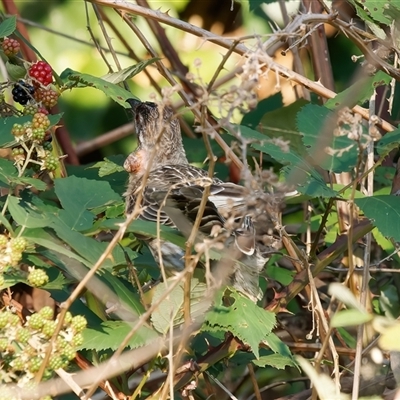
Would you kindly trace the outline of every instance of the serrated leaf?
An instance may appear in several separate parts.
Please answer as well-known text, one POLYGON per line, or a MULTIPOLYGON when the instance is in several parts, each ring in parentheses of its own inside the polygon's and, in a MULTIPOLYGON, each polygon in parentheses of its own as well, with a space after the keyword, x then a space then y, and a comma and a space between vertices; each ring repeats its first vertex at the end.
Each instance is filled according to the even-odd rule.
MULTIPOLYGON (((183 321, 184 293, 183 283, 182 283, 173 289, 169 295, 165 298, 151 315, 151 320, 155 329, 159 332, 164 334, 168 332, 171 327, 175 327, 181 325, 183 321)), ((206 284, 200 282, 195 278, 191 280, 190 303, 191 318, 194 320, 205 313, 208 307, 202 300, 207 289, 206 284)), ((156 304, 169 288, 165 283, 160 283, 154 290, 152 304, 156 304)))
POLYGON ((321 158, 320 154, 318 160, 321 167, 327 170, 335 173, 348 172, 352 170, 357 163, 358 155, 358 145, 356 141, 350 139, 346 136, 335 136, 332 131, 336 126, 336 113, 325 107, 312 104, 308 104, 300 110, 297 116, 297 126, 303 138, 303 142, 310 156, 314 157, 317 152, 325 152, 321 158), (324 149, 328 147, 339 153, 332 155, 328 154, 324 149))
POLYGON ((274 327, 276 322, 276 318, 275 314, 259 307, 250 300, 234 291, 229 295, 235 301, 232 305, 228 307, 222 304, 222 299, 214 305, 213 309, 206 314, 205 321, 202 327, 202 331, 227 331, 232 333, 245 343, 249 345, 252 351, 257 358, 259 357, 259 344, 266 339, 274 327))
POLYGON ((285 369, 286 366, 291 366, 289 367, 295 366, 294 360, 292 359, 279 354, 269 354, 271 355, 262 356, 257 360, 253 360, 252 362, 257 366, 261 367, 272 366, 273 368, 280 369, 285 369))
MULTIPOLYGON (((153 58, 149 59, 128 67, 119 71, 113 73, 107 74, 101 77, 104 80, 111 83, 116 84, 123 82, 129 79, 138 74, 148 66, 162 59, 158 57, 153 58)), ((132 95, 131 98, 136 97, 132 95)))
MULTIPOLYGON (((84 341, 80 349, 94 350, 98 351, 110 349, 112 350, 116 350, 132 329, 133 325, 128 324, 127 322, 119 321, 104 321, 99 326, 86 328, 82 333, 84 341)), ((158 336, 155 331, 145 326, 141 326, 135 333, 128 343, 128 347, 133 348, 137 348, 145 345, 156 339, 158 336)))
POLYGON ((400 224, 395 223, 394 221, 399 221, 400 215, 400 197, 391 195, 382 195, 380 196, 373 196, 359 199, 355 199, 355 203, 380 231, 387 237, 392 238, 396 241, 400 241, 400 224))
POLYGON ((12 16, 6 19, 0 23, 0 38, 2 38, 10 35, 15 32, 16 26, 16 16, 12 16))
POLYGON ((113 162, 106 158, 104 160, 96 163, 89 168, 99 168, 99 177, 103 177, 117 172, 121 172, 125 171, 124 167, 113 162))
POLYGON ((115 193, 108 182, 93 180, 72 176, 55 180, 55 192, 64 209, 60 211, 60 218, 72 229, 78 231, 88 230, 92 225, 95 215, 87 210, 95 208, 93 207, 103 206, 121 200, 120 196, 115 193))
POLYGON ((88 74, 81 73, 74 71, 70 69, 65 69, 61 75, 62 79, 68 81, 67 86, 74 87, 92 87, 101 90, 106 96, 110 97, 124 108, 129 108, 131 107, 127 100, 134 97, 132 93, 115 84, 109 82, 101 78, 88 74))
POLYGON ((389 7, 389 2, 384 1, 380 0, 365 0, 359 1, 357 0, 361 5, 368 13, 374 20, 386 25, 390 25, 391 24, 393 20, 385 15, 385 10, 386 12, 388 5, 389 7))
POLYGON ((393 131, 389 132, 388 132, 377 142, 376 147, 378 153, 380 157, 384 157, 389 154, 392 150, 396 149, 399 147, 400 139, 400 128, 398 128, 393 131))
POLYGON ((350 309, 348 310, 344 310, 336 313, 331 319, 331 326, 336 328, 337 327, 355 326, 369 322, 373 320, 373 315, 356 309, 350 309))
POLYGON ((392 78, 387 74, 382 71, 378 71, 374 76, 370 77, 366 77, 359 80, 348 88, 337 94, 334 98, 330 99, 325 103, 324 107, 331 109, 339 108, 345 106, 352 108, 357 104, 361 104, 369 100, 371 96, 377 87, 389 84, 392 78))

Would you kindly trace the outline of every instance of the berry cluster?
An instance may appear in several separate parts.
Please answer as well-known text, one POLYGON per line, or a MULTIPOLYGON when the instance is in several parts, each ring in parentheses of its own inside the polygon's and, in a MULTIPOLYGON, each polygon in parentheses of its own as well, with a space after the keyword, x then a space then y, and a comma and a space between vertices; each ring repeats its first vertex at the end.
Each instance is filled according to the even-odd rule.
POLYGON ((0 274, 2 275, 3 271, 8 267, 13 267, 17 266, 19 262, 22 258, 22 254, 25 250, 27 246, 27 243, 25 239, 21 237, 17 238, 10 238, 5 235, 0 235, 0 274))
POLYGON ((3 41, 2 44, 2 48, 4 52, 4 54, 10 57, 15 55, 19 52, 20 48, 20 45, 18 41, 14 39, 6 37, 3 41))
POLYGON ((18 168, 25 164, 27 146, 29 147, 34 146, 36 151, 34 154, 35 158, 31 161, 34 165, 42 170, 55 171, 59 166, 59 159, 52 154, 52 146, 51 142, 52 138, 51 133, 46 130, 50 127, 50 121, 46 113, 41 108, 39 113, 37 108, 31 105, 26 107, 28 115, 32 112, 36 111, 32 116, 32 120, 23 124, 14 124, 11 130, 12 135, 13 135, 18 143, 22 146, 14 147, 11 154, 18 168))
POLYGON ((51 67, 47 62, 43 61, 38 61, 29 68, 28 72, 29 76, 38 82, 45 86, 49 85, 53 80, 52 68, 51 67))
MULTIPOLYGON (((54 335, 58 322, 54 317, 54 310, 49 307, 44 307, 38 312, 28 316, 26 322, 22 322, 16 314, 7 309, 0 310, 0 352, 2 356, 2 378, 6 378, 8 382, 15 383, 22 388, 26 388, 34 383, 34 376, 40 370, 49 346, 49 339, 54 335)), ((86 327, 86 319, 82 316, 73 316, 68 311, 63 322, 63 327, 56 337, 51 349, 51 354, 44 373, 44 380, 50 379, 58 368, 67 368, 75 357, 77 347, 81 346, 83 342, 82 332, 86 327)))
POLYGON ((33 97, 35 90, 33 86, 21 80, 19 82, 14 84, 12 91, 12 94, 14 101, 22 105, 26 105, 33 97))

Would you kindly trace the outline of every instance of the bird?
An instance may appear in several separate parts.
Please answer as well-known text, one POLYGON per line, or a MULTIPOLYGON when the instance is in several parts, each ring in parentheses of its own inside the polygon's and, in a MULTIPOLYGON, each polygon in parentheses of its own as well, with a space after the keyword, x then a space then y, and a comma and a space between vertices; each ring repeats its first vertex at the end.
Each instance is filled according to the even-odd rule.
MULTIPOLYGON (((125 159, 124 168, 129 174, 127 189, 125 193, 125 212, 127 216, 132 213, 138 200, 141 211, 137 218, 162 224, 177 229, 188 236, 198 213, 203 195, 207 195, 200 221, 198 242, 207 240, 219 245, 231 258, 228 284, 255 302, 262 297, 259 285, 259 276, 271 254, 279 248, 280 240, 270 235, 263 235, 263 242, 258 241, 253 216, 250 211, 256 207, 247 205, 248 189, 243 186, 221 180, 214 176, 210 177, 206 170, 190 165, 183 145, 179 121, 170 107, 152 102, 142 102, 132 98, 129 102, 133 113, 138 144, 136 149, 125 159)), ((156 262, 167 270, 174 271, 183 271, 185 264, 185 251, 169 241, 140 237, 148 246, 156 262)))

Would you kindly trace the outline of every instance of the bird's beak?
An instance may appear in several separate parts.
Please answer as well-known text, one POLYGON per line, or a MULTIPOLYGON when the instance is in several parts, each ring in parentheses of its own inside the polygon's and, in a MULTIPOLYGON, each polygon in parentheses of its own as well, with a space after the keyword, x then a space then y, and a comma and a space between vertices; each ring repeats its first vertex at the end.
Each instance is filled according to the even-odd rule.
POLYGON ((130 105, 133 112, 135 112, 137 107, 141 104, 143 103, 139 100, 134 98, 129 98, 131 99, 127 99, 126 102, 128 102, 130 105))

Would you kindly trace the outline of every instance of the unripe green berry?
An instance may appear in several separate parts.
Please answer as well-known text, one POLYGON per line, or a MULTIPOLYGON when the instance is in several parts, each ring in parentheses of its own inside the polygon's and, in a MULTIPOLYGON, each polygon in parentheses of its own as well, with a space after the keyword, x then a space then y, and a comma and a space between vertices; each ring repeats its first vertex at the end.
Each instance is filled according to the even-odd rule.
POLYGON ((42 328, 42 332, 47 338, 51 338, 53 335, 55 331, 56 327, 56 322, 54 321, 45 321, 43 326, 42 328))
POLYGON ((18 329, 16 333, 16 337, 17 341, 23 344, 26 344, 31 336, 31 334, 29 330, 21 327, 21 328, 18 329))
POLYGON ((46 150, 46 155, 44 161, 44 166, 48 171, 52 171, 56 170, 59 166, 59 159, 52 154, 51 152, 47 151, 46 150))
POLYGON ((75 358, 76 352, 76 351, 71 345, 67 344, 66 345, 62 350, 62 354, 67 360, 71 360, 75 358))
POLYGON ((5 352, 7 350, 8 346, 9 343, 7 338, 0 338, 0 352, 5 352))
POLYGON ((67 311, 64 318, 64 325, 69 325, 71 322, 73 318, 73 317, 70 311, 67 311))
POLYGON ((42 315, 39 314, 39 313, 35 313, 31 315, 28 320, 28 326, 33 329, 35 330, 39 330, 41 329, 43 325, 45 320, 42 315))
POLYGON ((20 238, 14 238, 10 240, 10 245, 12 250, 16 252, 20 252, 21 253, 25 251, 27 244, 27 240, 22 237, 18 237, 20 238))
POLYGON ((6 327, 9 322, 10 316, 11 316, 11 312, 7 311, 1 311, 0 314, 0 329, 6 327))
POLYGON ((48 320, 52 320, 54 316, 54 310, 49 306, 44 306, 39 312, 39 314, 43 319, 48 320))
POLYGON ((8 237, 5 235, 1 234, 0 237, 0 249, 4 249, 7 246, 8 242, 8 237))
POLYGON ((31 373, 35 373, 39 371, 41 365, 43 360, 40 357, 36 356, 29 359, 28 369, 31 373))
POLYGON ((61 356, 57 354, 53 354, 50 358, 49 360, 48 367, 53 370, 55 370, 61 368, 63 364, 63 361, 61 356))
POLYGON ((75 347, 76 348, 78 348, 83 344, 84 340, 83 335, 80 333, 78 333, 74 335, 71 341, 71 345, 75 347))
POLYGON ((49 278, 47 274, 44 270, 40 269, 34 269, 30 271, 27 279, 29 283, 30 284, 35 287, 39 287, 43 286, 48 283, 49 279, 49 278))
POLYGON ((10 262, 13 266, 17 265, 22 258, 22 253, 20 251, 14 250, 16 251, 13 251, 9 254, 10 258, 10 262))
POLYGON ((26 105, 23 110, 23 114, 26 115, 33 115, 38 112, 38 107, 35 105, 26 105))
POLYGON ((86 327, 87 325, 87 321, 85 317, 80 315, 79 315, 72 317, 71 325, 72 329, 76 332, 74 333, 79 333, 83 331, 86 327))
POLYGON ((12 326, 16 326, 20 324, 20 317, 19 319, 18 315, 10 313, 9 320, 9 324, 12 326))
POLYGON ((14 124, 11 130, 12 135, 18 137, 22 136, 25 132, 25 131, 22 125, 17 123, 15 124, 14 124))
POLYGON ((22 358, 17 356, 13 360, 10 364, 10 365, 14 371, 23 371, 25 367, 25 363, 23 359, 22 358))

